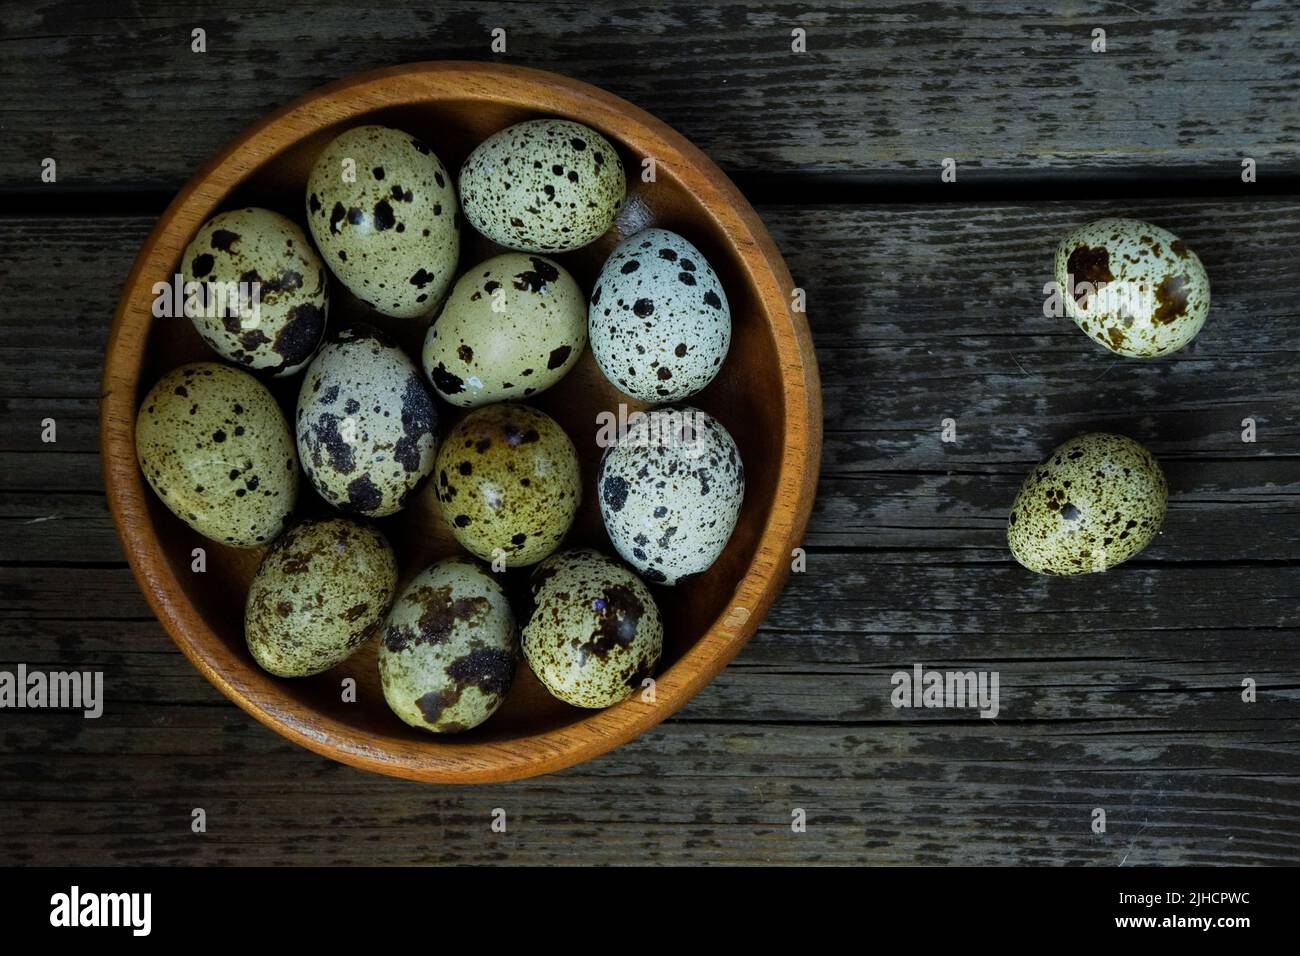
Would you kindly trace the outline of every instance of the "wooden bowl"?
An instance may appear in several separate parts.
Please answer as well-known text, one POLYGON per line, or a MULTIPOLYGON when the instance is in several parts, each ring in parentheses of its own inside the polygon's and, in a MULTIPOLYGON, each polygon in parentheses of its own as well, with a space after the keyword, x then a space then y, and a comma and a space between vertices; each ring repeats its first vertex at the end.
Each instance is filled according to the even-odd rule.
MULTIPOLYGON (((269 728, 316 752, 364 769, 420 780, 476 782, 521 778, 576 764, 627 741, 677 710, 712 678, 751 636, 785 581, 811 509, 819 466, 821 414, 818 374, 806 319, 791 309, 793 283, 784 262, 757 215, 729 180, 706 156, 669 127, 629 103, 589 85, 535 70, 479 63, 429 62, 376 71, 334 83, 271 115, 240 136, 180 191, 143 245, 125 287, 110 336, 103 382, 101 440, 108 501, 131 567, 157 615, 186 656, 216 687, 269 728), (733 312, 733 341, 720 375, 690 403, 714 414, 733 434, 743 457, 748 485, 734 537, 712 569, 674 588, 653 588, 664 618, 665 646, 652 703, 638 695, 605 711, 582 711, 551 698, 523 662, 502 710, 477 729, 445 739, 408 727, 387 708, 379 687, 374 642, 326 675, 292 680, 274 678, 256 666, 243 639, 243 605, 261 552, 230 549, 202 538, 173 516, 147 487, 136 461, 134 427, 139 400, 163 373, 189 360, 217 360, 185 318, 152 319, 153 286, 178 272, 180 254, 201 224, 222 208, 267 205, 303 224, 306 173, 321 147, 347 127, 370 122, 394 126, 424 138, 454 171, 478 142, 507 125, 538 116, 568 117, 599 130, 619 148, 629 177, 629 199, 611 232, 588 247, 558 257, 589 294, 602 262, 622 237, 654 224, 680 232, 698 246, 723 280, 733 312), (192 548, 206 548, 206 572, 192 571, 192 548), (356 679, 356 702, 344 702, 341 680, 356 679), (642 181, 643 158, 656 159, 656 181, 642 181)), ((585 500, 569 541, 613 553, 601 524, 594 488, 596 413, 627 401, 602 378, 589 353, 562 382, 534 402, 564 425, 583 458, 585 500)), ((402 584, 428 562, 457 551, 429 488, 404 512, 377 522, 398 552, 402 584)), ((426 323, 376 318, 333 282, 330 324, 356 316, 386 327, 417 358, 426 323)), ((499 251, 466 226, 461 269, 499 251)), ((290 415, 300 377, 269 383, 290 415)), ((300 513, 326 511, 304 480, 300 513)), ((457 414, 440 404, 443 434, 457 414)))

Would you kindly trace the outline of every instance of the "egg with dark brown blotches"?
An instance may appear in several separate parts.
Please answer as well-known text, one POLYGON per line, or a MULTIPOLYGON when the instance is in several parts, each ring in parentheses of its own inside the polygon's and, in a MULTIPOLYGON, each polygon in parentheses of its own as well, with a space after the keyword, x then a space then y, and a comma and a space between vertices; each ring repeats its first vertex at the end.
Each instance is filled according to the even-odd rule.
POLYGON ((308 676, 326 671, 347 659, 370 639, 387 612, 398 579, 394 553, 385 538, 375 529, 348 519, 307 520, 286 531, 267 551, 250 585, 245 605, 245 639, 251 653, 262 669, 281 677, 308 676))
POLYGON ((552 695, 576 707, 601 708, 618 703, 642 688, 645 681, 653 675, 663 650, 663 627, 658 609, 646 585, 631 571, 613 559, 587 548, 553 554, 534 571, 531 584, 533 609, 522 631, 521 643, 525 657, 536 676, 552 695))
POLYGON ((181 257, 181 269, 185 284, 196 283, 204 290, 191 320, 204 341, 224 358, 251 371, 286 377, 300 371, 316 350, 325 332, 328 302, 328 285, 324 266, 302 230, 291 220, 270 210, 250 207, 218 214, 202 226, 181 257))
POLYGON ((581 248, 609 230, 625 198, 626 182, 622 163, 613 145, 601 134, 579 123, 557 119, 539 119, 513 125, 489 137, 470 154, 460 172, 459 186, 465 217, 478 232, 506 248, 535 253, 556 253, 581 248))
POLYGON ((1027 569, 1043 574, 1064 575, 1102 571, 1126 561, 1144 549, 1161 529, 1167 506, 1167 483, 1159 463, 1145 447, 1128 437, 1106 433, 1087 433, 1071 439, 1051 452, 1026 478, 1013 504, 1008 522, 1008 542, 1014 558, 1027 569))
POLYGON ((147 480, 166 506, 199 534, 233 547, 252 548, 271 542, 280 534, 297 501, 298 463, 289 426, 269 390, 250 374, 218 363, 193 363, 170 371, 149 391, 139 409, 135 432, 138 461, 147 480))
POLYGON ((491 562, 501 560, 509 567, 531 565, 543 559, 559 545, 574 521, 581 499, 579 466, 575 446, 558 423, 539 410, 521 404, 503 403, 475 409, 450 431, 438 452, 436 468, 436 490, 443 518, 460 544, 480 559, 491 562))
POLYGON ((478 264, 458 281, 425 337, 422 358, 425 373, 441 397, 455 406, 472 407, 539 394, 558 382, 577 361, 587 341, 586 302, 579 286, 561 265, 536 254, 505 253, 478 264))
POLYGON ((1055 279, 1067 315, 1094 340, 1111 351, 1127 357, 1157 357, 1172 353, 1189 344, 1205 324, 1210 305, 1210 284, 1204 267, 1195 253, 1173 234, 1153 224, 1131 219, 1110 218, 1093 221, 1073 231, 1059 244, 1055 259, 1055 279))
POLYGON ((431 565, 415 577, 398 597, 385 623, 379 651, 379 670, 385 698, 394 713, 411 726, 438 733, 452 733, 466 730, 485 722, 501 705, 513 681, 518 657, 518 633, 511 607, 500 584, 486 569, 471 560, 453 557, 431 565))
POLYGON ((662 229, 647 229, 620 242, 603 266, 589 303, 589 334, 593 355, 605 376, 623 392, 651 404, 676 402, 700 391, 714 379, 726 357, 731 342, 731 317, 727 297, 718 277, 698 249, 678 234, 662 229))
POLYGON ((341 329, 324 345, 305 373, 297 401, 296 436, 304 471, 321 497, 344 512, 373 517, 391 515, 404 507, 432 472, 435 456, 437 418, 434 404, 415 365, 387 335, 368 325, 356 324, 341 329))
POLYGON ((425 316, 437 307, 453 281, 459 254, 460 214, 452 179, 445 166, 424 141, 400 130, 369 124, 344 131, 323 149, 310 172, 306 196, 309 228, 327 266, 349 290, 371 308, 384 315, 405 318, 425 316))
POLYGON ((606 449, 597 472, 597 487, 602 518, 611 541, 621 557, 649 580, 669 586, 711 567, 726 546, 735 527, 744 497, 744 469, 738 449, 728 430, 711 415, 692 407, 669 407, 630 416, 625 436, 606 449))

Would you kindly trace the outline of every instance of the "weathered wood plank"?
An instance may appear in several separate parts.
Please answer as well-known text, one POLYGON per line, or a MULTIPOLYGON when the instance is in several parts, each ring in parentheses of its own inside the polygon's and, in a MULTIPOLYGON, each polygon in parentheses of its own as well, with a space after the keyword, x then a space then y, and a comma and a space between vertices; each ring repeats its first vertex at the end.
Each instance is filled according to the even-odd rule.
MULTIPOLYGON (((1242 566, 1218 563, 1164 565, 1139 559, 1103 574, 1058 580, 1032 576, 1006 557, 994 563, 945 562, 942 555, 925 556, 910 552, 850 552, 810 555, 809 570, 788 589, 767 617, 770 627, 867 634, 894 634, 908 642, 923 634, 982 635, 1002 632, 1032 648, 1026 638, 1043 632, 1066 633, 1105 631, 1232 629, 1242 627, 1294 629, 1296 609, 1300 604, 1300 576, 1291 562, 1260 562, 1242 566)), ((96 618, 105 621, 149 616, 150 612, 126 568, 71 565, 66 567, 0 566, 0 618, 28 621, 39 618, 96 618)))
MULTIPOLYGON (((856 630, 801 626, 784 612, 767 620, 762 630, 723 674, 735 669, 791 674, 856 674, 874 666, 891 666, 912 654, 953 667, 974 660, 1015 663, 1030 674, 1037 665, 1070 667, 1073 662, 1089 662, 1097 668, 1127 666, 1136 674, 1154 674, 1164 667, 1212 668, 1249 663, 1271 678, 1295 665, 1289 628, 1207 625, 1193 628, 1151 627, 1137 614, 1109 622, 1086 614, 1062 627, 1026 624, 1023 631, 996 631, 973 645, 968 634, 934 628, 908 633, 888 630, 872 619, 856 630)), ((84 661, 111 668, 124 663, 132 667, 146 667, 159 677, 155 692, 167 684, 184 685, 190 689, 175 696, 181 702, 224 700, 213 691, 210 698, 193 694, 193 688, 211 689, 190 667, 150 615, 105 620, 70 617, 36 617, 22 622, 19 647, 32 661, 84 661), (150 662, 147 654, 175 660, 150 662)), ((791 593, 815 586, 805 577, 792 580, 791 593)), ((123 671, 117 677, 128 684, 130 675, 123 671)))
MULTIPOLYGON (((891 705, 892 675, 917 663, 940 670, 996 669, 1000 676, 1000 723, 1011 724, 1054 722, 1062 725, 1107 720, 1124 733, 1176 732, 1216 740, 1233 733, 1250 733, 1296 719, 1300 706, 1292 649, 1283 629, 1142 629, 1138 620, 1112 630, 1082 621, 1076 632, 1030 632, 1027 626, 990 631, 974 647, 968 634, 901 635, 865 628, 857 632, 782 629, 780 619, 765 626, 749 648, 675 719, 741 724, 797 723, 882 724, 953 721, 953 711, 898 710, 891 705), (1259 703, 1246 705, 1240 696, 1242 678, 1251 677, 1259 687, 1259 703)), ((31 667, 103 670, 109 708, 132 711, 144 704, 225 706, 224 698, 199 677, 153 621, 142 620, 96 621, 36 618, 16 627, 13 651, 31 667)), ((34 754, 50 751, 84 754, 133 748, 111 720, 70 739, 57 721, 36 725, 29 735, 0 736, 1 749, 34 754)))
MULTIPOLYGON (((907 554, 826 555, 813 552, 808 573, 795 577, 764 625, 788 654, 765 653, 753 663, 789 666, 868 662, 894 659, 912 647, 946 660, 985 658, 1056 662, 1064 659, 1176 661, 1180 641, 1194 664, 1220 660, 1262 660, 1271 667, 1291 654, 1292 604, 1297 598, 1293 567, 1257 563, 1246 568, 1154 566, 1115 570, 1103 578, 1048 587, 1008 567, 927 563, 907 554), (1241 585, 1237 571, 1259 581, 1243 593, 1236 606, 1222 606, 1241 585), (1165 596, 1173 591, 1186 597, 1187 610, 1181 613, 1165 596), (1238 644, 1237 632, 1259 631, 1255 645, 1238 644), (913 610, 907 605, 920 601, 926 606, 913 610)), ((134 624, 152 617, 124 567, 0 568, 6 591, 0 611, 11 623, 21 621, 25 648, 33 635, 58 634, 55 646, 100 654, 108 648, 84 641, 121 633, 131 635, 112 642, 133 651, 172 649, 157 630, 148 639, 134 624), (32 595, 47 595, 45 605, 33 608, 32 595), (100 626, 83 626, 88 617, 100 626)), ((53 637, 32 646, 48 654, 53 637)))
POLYGON ((1256 159, 1263 179, 1300 170, 1300 74, 1295 57, 1300 15, 1286 0, 1234 5, 1211 0, 1141 1, 1089 9, 1042 3, 825 2, 811 8, 727 0, 669 4, 553 2, 427 3, 363 18, 344 0, 292 0, 274 5, 232 4, 201 14, 185 3, 153 2, 127 10, 70 14, 57 0, 7 6, 0 22, 0 85, 5 89, 0 184, 40 188, 41 159, 54 156, 62 187, 140 186, 173 190, 224 143, 265 113, 324 83, 367 69, 425 59, 490 59, 551 69, 607 87, 677 127, 729 170, 768 173, 816 171, 866 175, 911 173, 937 181, 940 161, 952 156, 971 177, 983 171, 1069 170, 1080 174, 1197 166, 1230 187, 1238 182, 1242 156, 1256 159), (494 55, 489 48, 493 28, 507 30, 507 53, 494 55), (807 53, 791 52, 791 30, 806 30, 807 53), (205 29, 207 53, 191 52, 193 29, 205 29), (1091 52, 1096 28, 1106 30, 1107 52, 1091 52))
MULTIPOLYGON (((1294 862, 1298 760, 1293 735, 1280 727, 1205 739, 1155 729, 1130 735, 1105 722, 1073 727, 1000 725, 843 727, 776 724, 743 728, 675 720, 601 760, 542 780, 467 789, 428 787, 369 776, 302 753, 226 707, 146 707, 112 717, 122 731, 102 731, 131 750, 47 758, 18 752, 0 756, 0 781, 25 777, 22 792, 4 795, 5 813, 16 824, 0 836, 0 851, 17 862, 367 862, 753 862, 1090 863, 1097 864, 1294 862), (209 832, 200 837, 188 831, 192 807, 206 808, 209 832), (1093 807, 1106 808, 1108 833, 1099 837, 1088 828, 1093 807), (507 810, 507 834, 490 833, 491 812, 496 806, 507 810), (791 833, 791 811, 807 810, 807 833, 791 833), (69 794, 100 794, 99 800, 70 802, 69 794)), ((20 716, 20 731, 48 722, 75 734, 74 717, 20 716)))
MULTIPOLYGON (((0 452, 0 475, 4 476, 2 487, 7 495, 21 489, 30 490, 39 489, 39 493, 64 492, 86 492, 87 488, 102 494, 102 480, 98 455, 92 452, 76 452, 64 453, 45 448, 39 451, 0 452)), ((23 427, 29 424, 24 420, 23 427)))
POLYGON ((116 544, 116 533, 103 496, 98 494, 34 493, 19 494, 7 493, 0 499, 0 562, 99 562, 124 560, 116 544))
MULTIPOLYGON (((874 472, 822 478, 805 545, 817 549, 867 548, 940 554, 949 562, 993 562, 1006 559, 1005 538, 1007 511, 1023 477, 1017 468, 993 465, 982 475, 972 466, 959 472, 916 474, 874 472)), ((1166 472, 1175 489, 1165 533, 1143 554, 1143 562, 1216 561, 1300 561, 1300 474, 1295 459, 1272 458, 1237 462, 1166 461, 1166 472), (1243 523, 1252 528, 1249 536, 1241 533, 1243 523)), ((89 454, 60 456, 56 462, 64 479, 74 475, 77 488, 70 492, 53 488, 60 483, 46 478, 49 463, 24 488, 48 487, 48 491, 7 492, 0 504, 0 561, 56 561, 96 563, 122 561, 119 543, 98 485, 97 458, 89 454), (67 469, 68 460, 86 459, 83 467, 67 469)))

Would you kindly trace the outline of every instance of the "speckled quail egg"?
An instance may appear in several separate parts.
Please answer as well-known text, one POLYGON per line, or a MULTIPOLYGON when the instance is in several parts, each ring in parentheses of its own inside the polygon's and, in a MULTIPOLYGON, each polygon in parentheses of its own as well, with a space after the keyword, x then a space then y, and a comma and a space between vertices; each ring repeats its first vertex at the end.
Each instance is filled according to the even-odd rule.
POLYGON ((197 532, 213 540, 236 547, 251 548, 271 541, 279 535, 296 503, 298 488, 298 463, 289 426, 269 390, 248 373, 216 363, 194 363, 170 371, 151 389, 140 407, 136 424, 136 455, 146 479, 168 508, 197 532))
POLYGON ((611 541, 620 555, 649 580, 669 585, 709 568, 725 548, 737 521, 744 494, 744 468, 732 436, 715 418, 696 408, 663 408, 630 417, 626 435, 604 452, 596 478, 601 513, 611 541))
POLYGON ((245 606, 245 638, 251 653, 261 668, 280 677, 299 677, 320 673, 340 664, 371 637, 387 611, 396 587, 397 567, 393 552, 385 538, 375 529, 348 519, 307 520, 289 529, 267 551, 250 585, 245 606))
POLYGON ((1009 518, 1008 542, 1013 555, 1024 567, 1042 574, 1063 575, 1101 571, 1127 560, 1145 548, 1160 529, 1166 512, 1167 484, 1160 465, 1147 449, 1128 437, 1106 433, 1087 433, 1071 439, 1050 453, 1026 478, 1013 504, 1009 518))
POLYGON ((221 356, 252 371, 287 377, 299 371, 314 353, 325 333, 328 287, 324 265, 300 228, 288 218, 264 208, 246 208, 218 214, 203 225, 182 256, 182 277, 187 286, 193 283, 203 290, 200 307, 190 317, 201 337, 221 356))
POLYGON ((580 504, 581 488, 578 459, 572 441, 554 419, 524 404, 502 403, 473 410, 449 433, 438 453, 436 489, 443 516, 459 543, 476 556, 490 562, 501 557, 508 568, 533 564, 552 553, 569 530, 580 504))
POLYGON ((1094 340, 1113 352, 1128 357, 1155 357, 1170 354, 1188 344, 1202 328, 1210 307, 1210 280, 1198 257, 1170 231, 1134 219, 1110 218, 1091 222, 1070 233, 1059 245, 1055 257, 1055 278, 1067 314, 1094 340))
POLYGON ((459 253, 460 214, 452 179, 441 161, 423 141, 400 130, 374 125, 352 128, 339 135, 322 151, 309 175, 307 199, 308 225, 327 265, 346 287, 376 312, 393 317, 423 317, 436 308, 453 280, 459 253))
POLYGON ((588 305, 592 353, 605 376, 626 394, 650 403, 676 402, 703 389, 715 377, 728 351, 731 337, 731 319, 727 298, 718 277, 697 249, 683 237, 663 229, 647 229, 624 240, 605 262, 588 305))
POLYGON ((477 231, 504 247, 529 252, 552 253, 578 249, 604 234, 613 222, 626 194, 625 174, 618 153, 606 138, 588 127, 567 120, 545 119, 522 122, 500 131, 481 143, 469 156, 460 172, 460 193, 465 216, 477 231))
POLYGON ((369 326, 358 324, 343 328, 324 345, 307 370, 298 396, 296 426, 297 443, 304 470, 321 497, 343 511, 375 517, 391 514, 403 508, 433 470, 437 422, 435 406, 414 364, 387 335, 369 326))
POLYGON ((379 652, 379 671, 386 701, 397 716, 411 726, 439 733, 461 732, 484 722, 499 708, 512 683, 518 658, 518 635, 513 613, 502 588, 490 573, 469 559, 451 558, 429 566, 412 580, 393 606, 385 624, 379 652))
POLYGON ((541 682, 555 697, 578 707, 601 708, 617 703, 640 689, 644 680, 652 675, 663 650, 663 629, 658 608, 644 583, 619 562, 587 548, 553 554, 534 571, 531 584, 533 609, 522 631, 522 648, 529 665, 541 682))
POLYGON ((584 297, 576 282, 560 265, 537 255, 507 252, 477 265, 458 281, 424 340, 423 368, 438 393, 451 404, 467 408, 540 393, 558 382, 577 361, 587 340, 587 321, 584 297))

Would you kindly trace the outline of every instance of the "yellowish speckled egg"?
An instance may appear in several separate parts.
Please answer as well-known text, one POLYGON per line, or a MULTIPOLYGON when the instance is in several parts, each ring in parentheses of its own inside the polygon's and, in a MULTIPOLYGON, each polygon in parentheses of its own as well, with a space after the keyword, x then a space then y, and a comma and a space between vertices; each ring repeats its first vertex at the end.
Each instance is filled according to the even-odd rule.
POLYGON ((1065 575, 1103 571, 1131 558, 1145 548, 1162 527, 1167 505, 1167 484, 1160 465, 1146 448, 1128 437, 1106 433, 1086 433, 1070 440, 1051 452, 1027 477, 1013 503, 1009 519, 1008 542, 1013 555, 1024 567, 1042 574, 1065 575))
POLYGON ((298 463, 287 422, 270 392, 250 374, 217 363, 194 363, 170 371, 151 390, 141 404, 136 423, 136 453, 146 479, 168 508, 196 531, 213 540, 236 547, 250 548, 269 543, 279 535, 296 503, 298 488, 298 463))
POLYGON ((457 282, 440 314, 427 332, 423 350, 423 369, 438 392, 450 404, 469 407, 530 396, 556 384, 576 363, 587 341, 587 317, 585 300, 576 282, 560 265, 535 254, 507 253, 478 264, 457 282))
POLYGON ((528 252, 553 253, 573 250, 594 241, 610 228, 624 199, 627 186, 622 163, 612 144, 596 131, 572 121, 543 118, 513 125, 488 138, 471 153, 460 172, 460 193, 466 218, 480 233, 504 247, 528 252))
POLYGON ((333 140, 321 153, 310 173, 307 192, 308 225, 326 264, 349 290, 380 314, 398 317, 426 316, 436 308, 453 280, 459 253, 459 209, 452 180, 442 162, 423 141, 400 130, 371 125, 349 129, 333 140))
POLYGON ((301 370, 314 353, 325 332, 329 289, 324 266, 301 229, 287 217, 263 208, 245 208, 219 214, 204 224, 181 258, 184 282, 200 284, 204 290, 202 308, 190 318, 202 338, 222 357, 255 372, 265 372, 278 377, 291 375, 301 370), (252 308, 240 295, 255 296, 252 308))
POLYGON ((1055 278, 1066 313, 1094 340, 1115 353, 1129 357, 1155 357, 1169 354, 1187 345, 1203 327, 1210 307, 1210 280, 1197 255, 1168 230, 1135 219, 1109 218, 1088 223, 1068 235, 1058 246, 1055 259, 1055 278))
POLYGON ((486 569, 469 559, 451 558, 428 567, 412 580, 393 606, 385 624, 379 652, 379 669, 386 702, 407 725, 439 733, 454 733, 477 726, 489 718, 503 702, 513 680, 518 657, 518 633, 512 610, 501 586, 486 569))
POLYGON ((534 564, 552 552, 568 532, 580 504, 581 488, 578 459, 572 442, 559 425, 543 412, 520 404, 502 403, 473 410, 452 430, 439 450, 436 467, 438 499, 443 517, 462 546, 481 559, 491 561, 501 556, 509 567, 534 564))
POLYGON ((643 681, 652 675, 663 651, 663 629, 658 609, 645 583, 619 562, 587 548, 553 554, 532 573, 533 610, 522 631, 522 650, 533 672, 555 697, 578 707, 599 708, 615 704, 641 689, 643 681))
POLYGON ((262 669, 281 677, 307 676, 325 671, 344 661, 372 636, 388 609, 396 586, 397 567, 393 551, 378 530, 347 519, 307 520, 286 531, 267 551, 251 584, 245 606, 245 638, 251 653, 262 669))

